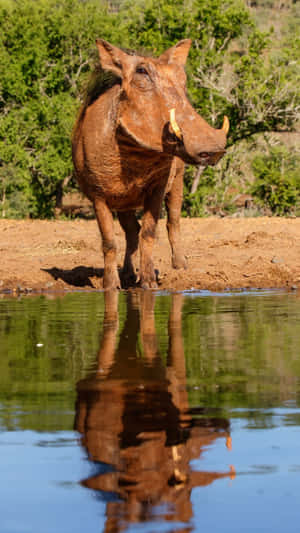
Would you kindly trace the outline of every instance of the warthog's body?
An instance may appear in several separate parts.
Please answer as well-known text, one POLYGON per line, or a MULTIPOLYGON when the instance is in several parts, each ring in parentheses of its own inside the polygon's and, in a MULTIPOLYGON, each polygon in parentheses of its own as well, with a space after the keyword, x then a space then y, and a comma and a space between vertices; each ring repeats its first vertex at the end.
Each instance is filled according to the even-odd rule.
POLYGON ((193 109, 186 96, 186 81, 184 66, 190 45, 190 40, 182 41, 156 59, 128 54, 100 39, 97 43, 103 72, 110 71, 110 77, 102 77, 101 87, 97 87, 97 75, 93 88, 88 95, 74 129, 73 140, 73 157, 77 178, 81 188, 93 203, 102 238, 104 257, 104 289, 120 287, 116 258, 116 248, 114 235, 112 211, 116 211, 126 235, 127 245, 124 266, 124 274, 128 281, 136 279, 132 259, 140 243, 140 283, 142 287, 154 287, 156 283, 154 270, 151 258, 156 226, 164 196, 167 204, 169 237, 172 249, 173 267, 184 267, 185 261, 180 249, 179 238, 179 223, 182 197, 184 162, 195 164, 215 164, 223 154, 226 142, 226 126, 221 130, 212 129, 193 109), (135 216, 135 210, 140 208, 144 210, 140 235, 140 226, 135 216))

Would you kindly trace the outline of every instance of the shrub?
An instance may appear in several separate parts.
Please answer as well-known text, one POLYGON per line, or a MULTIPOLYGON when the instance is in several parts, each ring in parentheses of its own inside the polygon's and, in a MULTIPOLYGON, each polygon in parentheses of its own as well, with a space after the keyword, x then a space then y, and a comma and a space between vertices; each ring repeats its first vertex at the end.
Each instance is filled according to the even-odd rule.
POLYGON ((252 193, 258 200, 260 204, 264 204, 271 209, 274 214, 280 215, 289 213, 294 211, 299 204, 300 182, 299 172, 297 171, 297 167, 299 168, 300 157, 296 154, 290 153, 285 147, 279 146, 270 148, 268 155, 261 155, 257 156, 253 159, 252 166, 255 177, 255 181, 252 188, 252 193))

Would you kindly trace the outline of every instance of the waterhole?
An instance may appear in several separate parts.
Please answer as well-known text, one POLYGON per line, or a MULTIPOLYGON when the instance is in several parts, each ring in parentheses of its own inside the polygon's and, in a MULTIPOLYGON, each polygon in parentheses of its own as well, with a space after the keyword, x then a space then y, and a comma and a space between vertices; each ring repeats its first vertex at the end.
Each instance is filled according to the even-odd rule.
POLYGON ((258 291, 215 294, 202 292, 162 293, 147 291, 114 292, 104 293, 74 293, 59 297, 1 298, 0 304, 0 533, 154 532, 219 531, 232 533, 253 531, 294 532, 299 530, 300 447, 300 299, 297 293, 258 291))

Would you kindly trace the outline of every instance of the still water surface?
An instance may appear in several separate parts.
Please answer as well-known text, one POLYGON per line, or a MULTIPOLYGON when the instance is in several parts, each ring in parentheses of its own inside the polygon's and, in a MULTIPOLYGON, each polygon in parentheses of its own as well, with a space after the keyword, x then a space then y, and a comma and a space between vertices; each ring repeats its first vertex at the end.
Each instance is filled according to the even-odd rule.
POLYGON ((298 532, 300 517, 299 495, 300 481, 300 295, 272 291, 215 295, 202 293, 164 294, 138 290, 137 292, 73 294, 51 299, 43 297, 0 300, 0 533, 148 532, 229 531, 298 532))

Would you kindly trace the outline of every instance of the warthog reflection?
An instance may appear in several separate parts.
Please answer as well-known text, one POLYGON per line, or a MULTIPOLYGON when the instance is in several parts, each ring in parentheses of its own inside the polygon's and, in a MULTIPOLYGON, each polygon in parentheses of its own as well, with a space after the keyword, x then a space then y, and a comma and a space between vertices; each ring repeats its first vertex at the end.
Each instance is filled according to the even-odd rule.
POLYGON ((120 500, 107 503, 107 518, 105 531, 120 531, 130 522, 144 522, 157 516, 153 506, 166 505, 164 516, 168 521, 172 520, 188 522, 192 515, 190 496, 192 487, 208 485, 218 478, 234 477, 233 466, 226 473, 193 471, 190 467, 190 461, 200 456, 202 450, 219 438, 225 438, 227 448, 231 447, 228 419, 207 416, 204 409, 189 410, 186 386, 186 373, 181 324, 182 294, 173 294, 168 326, 169 340, 168 355, 165 363, 160 356, 155 329, 154 310, 154 294, 148 291, 130 292, 127 296, 127 317, 117 345, 118 321, 118 291, 105 292, 105 313, 102 338, 97 363, 97 369, 92 376, 78 383, 75 427, 82 435, 82 442, 88 453, 90 460, 95 463, 94 475, 81 482, 91 489, 117 494, 120 500), (103 467, 103 462, 113 467, 109 470, 103 467))

